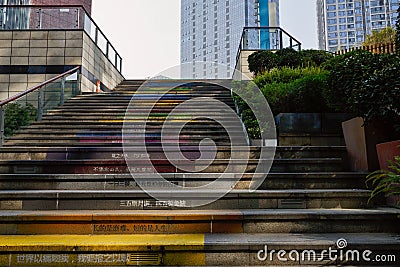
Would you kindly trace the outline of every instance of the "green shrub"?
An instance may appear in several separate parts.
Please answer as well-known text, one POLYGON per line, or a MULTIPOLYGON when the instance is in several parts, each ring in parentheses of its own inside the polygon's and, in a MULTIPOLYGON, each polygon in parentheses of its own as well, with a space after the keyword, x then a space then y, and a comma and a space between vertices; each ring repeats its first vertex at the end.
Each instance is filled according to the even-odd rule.
MULTIPOLYGON (((295 79, 287 81, 285 78, 283 82, 274 82, 267 84, 260 88, 271 107, 272 112, 276 115, 280 113, 284 113, 288 112, 293 113, 299 113, 308 112, 312 113, 327 112, 332 111, 327 105, 323 97, 323 92, 327 85, 326 81, 328 73, 324 71, 318 71, 313 73, 308 70, 301 74, 302 75, 295 79)), ((299 70, 294 69, 293 70, 296 74, 299 70)))
POLYGON ((276 52, 277 62, 277 66, 275 67, 289 67, 296 68, 301 66, 302 65, 302 61, 301 54, 297 51, 291 48, 284 48, 286 49, 279 50, 276 52))
POLYGON ((371 193, 370 200, 381 194, 384 194, 388 196, 396 195, 400 195, 400 157, 395 157, 395 161, 389 162, 389 170, 379 170, 368 175, 366 182, 367 186, 371 185, 373 187, 373 191, 371 193))
POLYGON ((396 52, 399 56, 400 54, 400 5, 397 11, 397 14, 398 18, 396 22, 396 33, 395 38, 396 52))
POLYGON ((302 59, 302 66, 305 67, 315 66, 314 67, 320 66, 326 62, 334 57, 333 54, 323 50, 315 50, 309 49, 311 50, 303 50, 299 52, 302 59))
MULTIPOLYGON (((320 67, 298 68, 294 68, 285 67, 281 69, 273 69, 257 76, 255 82, 267 100, 274 115, 284 112, 327 112, 332 111, 327 106, 322 96, 322 92, 324 91, 327 84, 326 80, 328 73, 320 67)), ((261 131, 253 114, 247 104, 237 96, 234 96, 243 120, 250 138, 256 139, 260 138, 261 131)), ((250 88, 244 88, 245 92, 251 92, 250 88)), ((252 95, 246 95, 246 99, 251 99, 252 95)))
POLYGON ((257 75, 271 70, 275 68, 279 68, 278 69, 286 67, 294 68, 305 67, 310 67, 312 66, 317 67, 329 60, 334 56, 330 53, 325 51, 315 50, 303 50, 299 52, 295 50, 290 48, 286 48, 275 52, 267 51, 260 51, 256 52, 249 56, 248 60, 249 64, 249 70, 257 75))
POLYGON ((326 71, 320 67, 293 68, 285 67, 280 68, 274 68, 267 72, 257 75, 254 79, 254 81, 260 89, 267 84, 276 83, 287 83, 295 81, 297 79, 307 76, 317 74, 326 73, 326 71))
POLYGON ((400 99, 400 59, 397 55, 381 54, 373 54, 366 51, 359 50, 338 56, 327 62, 324 66, 329 72, 327 82, 327 86, 324 91, 324 96, 328 105, 338 111, 353 113, 364 118, 367 123, 371 120, 378 120, 394 125, 400 125, 400 111, 399 107, 400 99))
POLYGON ((270 51, 259 51, 250 55, 248 59, 249 65, 249 70, 257 75, 258 74, 270 69, 274 68, 277 64, 277 58, 276 54, 270 51))
POLYGON ((22 126, 26 126, 37 119, 37 109, 31 104, 27 104, 23 106, 17 103, 12 103, 7 105, 5 111, 5 136, 10 136, 14 134, 14 132, 21 128, 22 126))

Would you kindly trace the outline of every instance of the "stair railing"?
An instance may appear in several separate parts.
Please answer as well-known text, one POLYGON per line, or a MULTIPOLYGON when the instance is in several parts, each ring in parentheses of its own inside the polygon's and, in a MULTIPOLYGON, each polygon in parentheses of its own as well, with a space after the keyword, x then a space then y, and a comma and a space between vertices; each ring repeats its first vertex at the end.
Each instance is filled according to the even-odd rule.
POLYGON ((23 126, 26 126, 36 121, 40 121, 47 112, 64 104, 69 99, 81 93, 80 82, 80 66, 76 67, 35 86, 0 102, 0 145, 2 147, 7 137, 12 135, 23 126))

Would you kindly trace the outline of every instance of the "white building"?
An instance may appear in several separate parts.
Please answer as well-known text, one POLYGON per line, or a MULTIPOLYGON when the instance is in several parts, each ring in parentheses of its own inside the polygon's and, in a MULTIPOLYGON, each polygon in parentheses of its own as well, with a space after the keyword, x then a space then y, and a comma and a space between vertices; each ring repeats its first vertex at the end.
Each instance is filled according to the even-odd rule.
POLYGON ((245 27, 270 26, 279 26, 279 0, 181 0, 181 62, 185 67, 182 75, 187 78, 221 78, 230 77, 232 73, 231 69, 235 67, 237 54, 244 26, 245 27), (199 64, 195 62, 211 62, 215 64, 199 64), (226 69, 222 70, 219 64, 227 65, 226 69))
POLYGON ((366 35, 371 34, 373 30, 380 30, 389 26, 394 27, 397 19, 397 11, 400 0, 317 0, 318 29, 319 49, 328 50, 333 52, 339 49, 349 48, 360 45, 364 42, 366 35))

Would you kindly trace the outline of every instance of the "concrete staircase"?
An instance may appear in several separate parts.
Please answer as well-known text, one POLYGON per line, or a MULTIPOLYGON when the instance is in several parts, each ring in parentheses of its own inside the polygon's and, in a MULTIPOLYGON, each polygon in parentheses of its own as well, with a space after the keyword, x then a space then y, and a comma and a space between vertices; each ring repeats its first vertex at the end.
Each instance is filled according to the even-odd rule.
MULTIPOLYGON (((172 196, 167 190, 160 193, 169 196, 170 201, 157 201, 142 191, 128 172, 122 147, 122 125, 129 102, 143 81, 125 81, 112 93, 77 96, 58 109, 47 114, 42 121, 23 129, 9 140, 0 151, 0 266, 120 266, 143 265, 226 265, 233 266, 256 265, 335 265, 342 264, 365 265, 399 265, 400 257, 399 210, 387 208, 376 208, 373 203, 368 203, 369 193, 364 184, 365 174, 349 172, 345 165, 346 147, 278 147, 272 169, 262 186, 255 192, 248 191, 260 153, 260 147, 250 147, 250 162, 232 159, 237 166, 246 165, 246 174, 231 173, 232 178, 241 178, 232 191, 216 202, 197 208, 188 208, 184 200, 192 198, 190 191, 172 196), (338 239, 345 239, 348 245, 340 251, 360 250, 360 261, 343 258, 330 258, 323 250, 338 249, 338 239), (378 255, 386 255, 391 262, 369 262, 362 259, 364 250, 372 250, 371 261, 378 255), (316 260, 300 257, 307 250, 316 250, 316 260), (286 261, 279 260, 277 253, 280 249, 287 250, 286 261), (288 256, 290 250, 297 250, 300 256, 292 261, 288 256), (271 253, 263 261, 265 245, 271 253)), ((179 142, 182 153, 189 159, 199 158, 198 142, 206 138, 213 139, 218 147, 216 158, 210 166, 200 172, 187 172, 177 169, 166 159, 161 146, 160 132, 162 123, 168 113, 181 102, 196 97, 211 97, 222 101, 233 108, 234 104, 229 91, 218 86, 188 80, 186 85, 177 88, 162 98, 154 108, 147 126, 146 142, 150 159, 164 178, 178 185, 193 186, 215 179, 224 171, 232 153, 226 129, 209 119, 194 119, 182 131, 179 140, 168 139, 167 145, 179 142)), ((229 120, 218 108, 211 109, 206 106, 194 105, 175 120, 186 119, 190 114, 205 115, 213 114, 229 120)), ((152 81, 152 92, 142 96, 144 109, 163 87, 173 85, 174 81, 152 81)), ((234 137, 243 134, 241 127, 233 126, 230 130, 234 137)), ((144 119, 139 110, 128 119, 140 122, 144 119)), ((134 153, 136 136, 132 135, 130 148, 134 153)), ((201 192, 205 199, 212 192, 201 192)), ((137 158, 138 165, 142 159, 140 153, 137 158)), ((243 146, 231 148, 241 151, 243 146)))

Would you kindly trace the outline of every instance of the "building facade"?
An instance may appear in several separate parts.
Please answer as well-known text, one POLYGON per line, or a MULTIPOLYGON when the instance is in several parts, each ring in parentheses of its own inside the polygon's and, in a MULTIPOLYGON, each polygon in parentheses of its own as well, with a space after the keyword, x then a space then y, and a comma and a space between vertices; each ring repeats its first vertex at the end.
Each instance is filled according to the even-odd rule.
POLYGON ((326 50, 333 52, 342 49, 346 49, 361 45, 364 41, 367 35, 371 34, 373 31, 382 29, 389 26, 394 27, 397 19, 397 12, 400 0, 317 0, 318 33, 319 49, 326 50))
POLYGON ((182 71, 184 78, 216 78, 229 77, 233 74, 231 69, 235 67, 237 54, 244 27, 273 26, 279 26, 279 0, 181 0, 181 63, 185 65, 182 71), (210 62, 214 64, 199 64, 195 62, 210 62), (226 65, 225 69, 221 71, 221 65, 226 65))
POLYGON ((91 14, 92 4, 92 0, 0 0, 0 4, 3 5, 42 5, 55 6, 76 5, 84 6, 84 7, 89 14, 91 14))
POLYGON ((87 13, 90 15, 92 6, 92 0, 14 0, 0 0, 0 5, 11 5, 17 7, 5 7, 1 9, 1 15, 0 19, 1 29, 5 30, 10 29, 47 29, 51 28, 68 29, 78 29, 84 18, 80 10, 81 8, 65 8, 65 6, 83 6, 87 13), (36 7, 26 8, 18 8, 22 5, 31 5, 36 7), (57 6, 64 6, 61 8, 57 8, 57 6), (47 6, 42 8, 39 6, 47 6))
POLYGON ((91 14, 92 6, 92 0, 30 0, 31 5, 43 5, 56 6, 75 5, 84 6, 85 10, 89 13, 87 14, 91 14))

